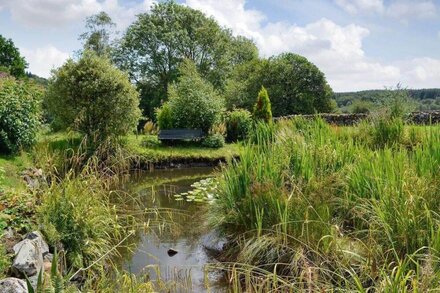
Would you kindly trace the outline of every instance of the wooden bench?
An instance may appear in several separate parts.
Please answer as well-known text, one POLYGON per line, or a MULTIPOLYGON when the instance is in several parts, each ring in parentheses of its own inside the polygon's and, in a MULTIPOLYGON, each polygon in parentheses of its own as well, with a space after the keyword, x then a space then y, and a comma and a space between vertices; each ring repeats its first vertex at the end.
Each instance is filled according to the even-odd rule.
POLYGON ((162 141, 189 140, 196 140, 200 139, 204 137, 204 132, 200 129, 163 129, 165 130, 160 130, 158 135, 158 139, 162 141))

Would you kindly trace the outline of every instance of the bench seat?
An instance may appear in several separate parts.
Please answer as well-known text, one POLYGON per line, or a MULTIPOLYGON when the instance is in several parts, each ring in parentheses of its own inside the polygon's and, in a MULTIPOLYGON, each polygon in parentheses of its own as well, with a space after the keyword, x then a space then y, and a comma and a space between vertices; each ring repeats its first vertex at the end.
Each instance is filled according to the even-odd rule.
POLYGON ((196 140, 200 139, 204 137, 204 132, 200 129, 165 129, 159 131, 158 138, 160 140, 196 140))

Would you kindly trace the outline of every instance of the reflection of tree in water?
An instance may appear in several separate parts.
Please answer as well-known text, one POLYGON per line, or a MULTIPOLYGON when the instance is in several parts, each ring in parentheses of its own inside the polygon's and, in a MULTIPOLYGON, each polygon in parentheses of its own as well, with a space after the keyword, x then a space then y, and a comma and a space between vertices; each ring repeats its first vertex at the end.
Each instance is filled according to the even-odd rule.
MULTIPOLYGON (((183 244, 189 251, 195 251, 201 243, 201 237, 205 235, 207 227, 205 217, 207 210, 207 204, 182 201, 176 201, 174 195, 179 193, 186 192, 192 189, 191 184, 204 178, 212 172, 212 168, 196 168, 180 170, 165 170, 133 176, 131 182, 122 187, 126 190, 125 195, 114 196, 114 202, 122 214, 132 216, 137 224, 138 233, 129 239, 126 246, 120 249, 121 259, 115 262, 122 264, 128 260, 133 259, 146 241, 154 245, 158 249, 161 244, 165 243, 171 246, 183 244)), ((148 251, 141 251, 153 258, 156 257, 148 251)))

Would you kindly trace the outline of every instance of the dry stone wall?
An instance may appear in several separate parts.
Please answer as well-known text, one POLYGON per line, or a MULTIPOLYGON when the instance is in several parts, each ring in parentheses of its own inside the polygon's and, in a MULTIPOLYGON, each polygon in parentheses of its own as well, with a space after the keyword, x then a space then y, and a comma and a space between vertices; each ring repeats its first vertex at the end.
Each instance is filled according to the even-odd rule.
MULTIPOLYGON (((370 116, 367 114, 317 114, 315 115, 292 115, 274 118, 274 120, 289 119, 296 117, 302 117, 308 119, 312 119, 318 117, 318 116, 330 124, 342 126, 347 126, 354 125, 365 119, 366 119, 370 116)), ((431 111, 429 112, 414 112, 408 115, 407 122, 422 125, 436 124, 440 123, 440 111, 431 111)))

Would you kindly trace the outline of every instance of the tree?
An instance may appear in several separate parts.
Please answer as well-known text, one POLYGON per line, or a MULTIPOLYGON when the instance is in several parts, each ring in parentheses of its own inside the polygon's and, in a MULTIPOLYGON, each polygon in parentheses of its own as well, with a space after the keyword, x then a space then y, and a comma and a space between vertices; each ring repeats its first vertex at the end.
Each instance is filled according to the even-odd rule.
POLYGON ((267 90, 262 85, 261 89, 258 94, 257 100, 254 106, 253 115, 254 119, 261 120, 265 121, 265 122, 269 123, 272 121, 272 117, 271 104, 267 90))
POLYGON ((135 130, 140 116, 138 93, 129 80, 127 75, 112 65, 108 59, 101 57, 90 51, 85 51, 79 61, 68 60, 64 65, 54 72, 49 84, 46 104, 49 111, 59 125, 64 128, 70 127, 90 137, 101 141, 109 137, 123 135, 135 130))
POLYGON ((234 71, 225 91, 228 108, 233 108, 233 106, 243 107, 247 109, 252 110, 255 93, 262 84, 266 87, 271 99, 273 116, 281 116, 293 114, 312 114, 316 112, 330 112, 332 109, 331 97, 332 99, 332 91, 326 80, 324 75, 318 68, 303 57, 292 53, 285 53, 278 56, 272 57, 266 60, 254 61, 238 66, 234 71))
POLYGON ((110 56, 111 47, 110 42, 110 38, 112 31, 116 26, 113 22, 111 18, 108 14, 104 12, 99 12, 101 13, 88 17, 86 20, 86 32, 80 35, 79 39, 83 41, 84 50, 90 50, 95 52, 99 56, 110 56))
POLYGON ((12 75, 18 78, 25 76, 25 70, 28 65, 25 60, 20 54, 19 50, 15 46, 11 39, 7 39, 0 35, 0 66, 6 70, 12 75))
POLYGON ((150 12, 138 15, 137 19, 127 30, 119 44, 114 56, 115 61, 121 69, 128 70, 132 79, 137 83, 141 93, 141 103, 145 114, 151 117, 154 112, 154 108, 159 106, 163 102, 167 100, 168 86, 179 79, 179 67, 185 58, 193 61, 202 77, 208 80, 218 90, 223 90, 225 83, 233 67, 237 64, 257 57, 257 49, 253 42, 243 37, 234 37, 229 30, 223 29, 213 18, 209 18, 201 12, 171 1, 155 3, 150 12))
POLYGON ((16 152, 21 148, 31 147, 36 141, 36 135, 40 121, 40 109, 39 105, 43 90, 33 82, 17 80, 11 77, 0 78, 0 153, 12 153, 16 152))
POLYGON ((200 76, 194 63, 189 60, 185 60, 180 67, 180 76, 177 82, 169 87, 169 99, 167 103, 172 114, 173 123, 173 127, 180 128, 201 129, 207 132, 218 119, 223 109, 223 103, 221 99, 215 91, 212 85, 200 76))

